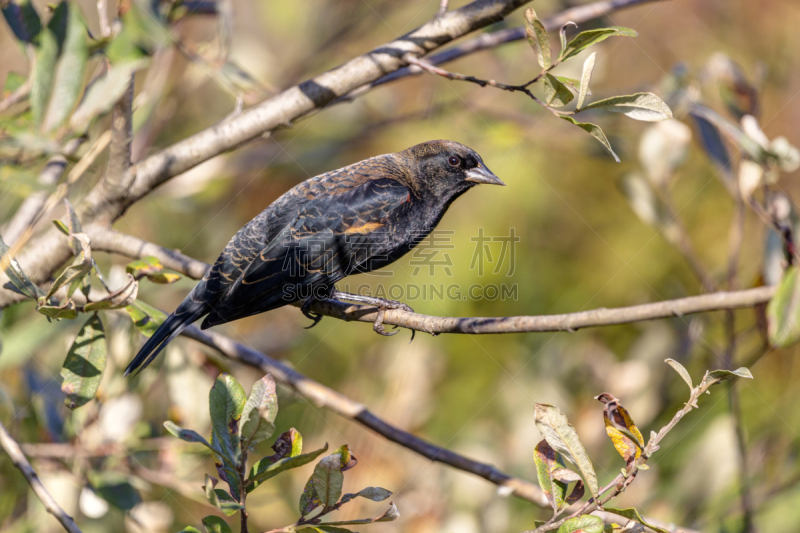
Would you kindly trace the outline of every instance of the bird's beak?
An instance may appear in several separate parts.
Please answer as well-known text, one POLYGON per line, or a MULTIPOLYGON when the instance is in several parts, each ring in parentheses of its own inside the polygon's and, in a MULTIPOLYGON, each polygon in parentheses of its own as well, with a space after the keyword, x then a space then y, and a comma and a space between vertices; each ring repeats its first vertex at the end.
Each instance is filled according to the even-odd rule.
POLYGON ((471 169, 466 172, 466 181, 470 181, 478 183, 500 185, 504 186, 507 185, 484 166, 482 165, 471 169))

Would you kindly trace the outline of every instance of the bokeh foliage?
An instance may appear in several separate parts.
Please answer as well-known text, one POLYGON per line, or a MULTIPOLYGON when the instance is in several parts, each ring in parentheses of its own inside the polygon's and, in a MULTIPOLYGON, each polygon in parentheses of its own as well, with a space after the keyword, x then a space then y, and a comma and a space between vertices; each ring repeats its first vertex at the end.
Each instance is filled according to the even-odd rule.
MULTIPOLYGON (((717 115, 742 130, 741 115, 754 114, 770 143, 783 135, 796 145, 799 37, 792 23, 800 14, 795 2, 771 0, 764 2, 665 2, 614 14, 596 26, 628 26, 639 32, 637 39, 610 39, 597 45, 591 99, 650 90, 668 100, 680 124, 651 126, 600 113, 594 114, 623 163, 616 165, 592 138, 553 117, 525 97, 427 76, 381 88, 349 104, 335 107, 188 172, 132 208, 116 228, 210 262, 238 228, 289 187, 312 175, 433 138, 450 138, 472 146, 509 186, 457 201, 439 228, 452 231, 451 276, 423 268, 412 278, 414 257, 403 258, 388 278, 361 276, 350 285, 446 284, 466 289, 474 284, 519 284, 516 300, 437 298, 407 302, 420 313, 463 316, 557 313, 654 301, 701 292, 701 284, 675 247, 675 231, 656 193, 665 183, 700 260, 716 280, 724 282, 732 203, 729 176, 736 184, 740 146, 707 117, 717 115), (513 272, 469 269, 480 227, 490 236, 518 235, 513 272), (667 98, 676 86, 716 113, 697 117, 667 98), (734 59, 744 84, 720 62, 717 50, 734 59)), ((607 389, 620 398, 644 434, 662 425, 686 399, 682 383, 662 363, 667 357, 682 362, 693 376, 722 365, 726 337, 722 313, 568 333, 485 337, 459 336, 378 338, 368 326, 327 319, 311 331, 300 313, 290 307, 221 328, 235 339, 290 362, 304 373, 371 406, 397 425, 533 481, 537 476, 532 456, 542 438, 535 426, 535 402, 557 405, 575 426, 602 482, 617 474, 620 460, 603 428, 602 407, 592 397, 607 389)), ((87 529, 141 528, 121 511, 126 509, 148 529, 175 530, 210 512, 200 486, 215 466, 210 456, 168 442, 160 422, 168 418, 204 434, 210 432, 206 398, 219 371, 228 371, 248 388, 261 376, 227 362, 188 341, 178 341, 160 365, 129 383, 120 373, 141 339, 128 316, 115 315, 103 324, 109 357, 96 400, 71 413, 65 406, 58 375, 68 350, 91 315, 51 323, 29 303, 5 310, 0 321, 0 417, 25 443, 73 443, 106 454, 42 462, 41 477, 61 492, 87 529), (67 465, 111 506, 103 514, 74 475, 65 475, 59 463, 67 465), (117 442, 136 451, 130 455, 114 452, 117 442)), ((161 11, 167 34, 148 29, 130 37, 159 36, 120 50, 107 75, 137 72, 135 159, 221 120, 234 110, 237 95, 248 104, 420 24, 436 7, 422 2, 313 1, 306 9, 289 2, 233 3, 235 34, 227 50, 216 18, 161 11)), ((551 513, 499 495, 485 482, 432 464, 280 389, 282 410, 275 432, 299 428, 314 450, 326 442, 349 442, 363 463, 352 482, 363 487, 375 477, 395 494, 404 517, 379 528, 384 531, 519 531, 551 513)), ((760 311, 739 311, 735 320, 741 335, 734 361, 750 367, 756 379, 739 385, 758 527, 773 532, 796 532, 800 404, 794 346, 771 350, 759 359, 763 328, 760 311)), ((735 425, 722 393, 674 430, 673 437, 617 507, 635 507, 658 519, 710 531, 736 531, 740 523, 735 425)), ((85 23, 95 37, 100 35, 94 2, 77 2, 82 14, 64 26, 24 24, 18 30, 44 49, 53 75, 94 76, 98 60, 89 40, 86 65, 60 66, 66 44, 84 50, 69 29, 85 23)), ((0 167, 0 220, 7 221, 23 199, 37 189, 36 171, 52 149, 38 134, 23 138, 34 155, 0 167)), ((296 519, 296 501, 313 469, 300 476, 283 476, 252 495, 252 522, 267 529, 296 519)), ((509 82, 539 67, 527 44, 519 43, 458 61, 452 69, 509 82)), ((0 523, 3 527, 52 526, 34 502, 26 513, 28 487, 7 460, 0 458, 0 523)), ((770 280, 777 242, 753 214, 747 214, 739 273, 743 287, 770 280)), ((67 118, 49 112, 55 93, 36 88, 37 105, 2 128, 62 136, 67 118)), ((0 75, 8 95, 26 79, 29 66, 8 25, 0 25, 0 75)), ((193 285, 190 279, 163 286, 144 276, 138 280, 139 301, 164 309, 173 309, 193 285)), ((93 255, 113 288, 125 286, 127 259, 93 255)), ((71 189, 70 198, 80 198, 106 167, 102 156, 71 189)), ((797 171, 780 171, 773 186, 798 199, 797 171)), ((93 114, 85 133, 93 140, 108 127, 107 107, 93 114)), ((580 80, 586 53, 558 77, 580 80)), ((537 14, 548 14, 565 7, 557 1, 536 1, 537 14)), ((765 148, 757 143, 743 147, 757 161, 765 148)), ((82 107, 73 93, 58 97, 74 102, 73 119, 82 107)), ((363 516, 357 499, 344 518, 363 516)), ((93 89, 106 94, 121 84, 108 82, 93 89)), ((45 2, 33 2, 40 15, 51 20, 45 2)), ((504 24, 524 24, 521 11, 504 24)), ((496 261, 502 245, 490 243, 496 261)))

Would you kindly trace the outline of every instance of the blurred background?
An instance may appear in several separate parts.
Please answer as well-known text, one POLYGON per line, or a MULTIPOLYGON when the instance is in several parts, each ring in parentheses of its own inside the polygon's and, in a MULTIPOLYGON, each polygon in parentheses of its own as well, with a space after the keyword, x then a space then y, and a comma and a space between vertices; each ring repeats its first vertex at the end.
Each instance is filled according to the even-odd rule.
MULTIPOLYGON (((211 263, 237 230, 290 187, 314 175, 431 139, 453 139, 474 148, 508 187, 479 189, 456 201, 438 227, 444 241, 429 242, 382 274, 348 279, 351 289, 363 283, 400 298, 420 313, 445 316, 491 316, 549 314, 651 302, 701 293, 704 289, 672 241, 674 226, 649 217, 630 185, 648 172, 647 133, 679 147, 664 185, 704 270, 724 287, 734 201, 703 146, 696 122, 674 105, 676 123, 652 125, 605 113, 587 117, 602 126, 623 163, 617 165, 594 139, 551 114, 523 95, 425 75, 382 86, 349 103, 334 106, 180 175, 131 208, 114 228, 211 263), (503 250, 503 240, 488 241, 476 260, 476 237, 510 237, 519 241, 503 250), (426 297, 410 298, 407 286, 427 287, 426 297), (430 295, 430 287, 456 287, 458 293, 430 295), (493 298, 489 286, 508 287, 509 295, 493 298), (474 284, 482 299, 466 294, 474 284)), ((534 401, 556 404, 576 427, 604 485, 624 466, 603 429, 602 405, 592 398, 607 390, 621 399, 645 436, 664 425, 689 397, 686 385, 663 361, 670 357, 683 363, 698 382, 705 369, 723 368, 727 340, 722 313, 563 333, 490 336, 429 335, 380 337, 368 325, 325 318, 313 330, 298 309, 289 307, 217 328, 234 339, 287 362, 306 375, 362 403, 401 428, 519 477, 534 481, 533 448, 541 438, 533 422, 534 401)), ((122 378, 122 370, 143 340, 124 315, 106 326, 112 355, 97 400, 73 413, 64 407, 57 374, 82 319, 50 323, 27 303, 4 310, 0 322, 0 417, 30 454, 45 484, 85 531, 175 531, 209 513, 200 486, 214 467, 210 456, 165 435, 161 423, 169 418, 205 434, 210 432, 206 397, 216 374, 225 369, 248 386, 261 376, 184 339, 174 342, 161 360, 136 379, 122 378), (81 478, 89 471, 125 475, 137 492, 118 496, 132 505, 129 513, 81 494, 81 478)), ((245 107, 417 27, 436 13, 438 1, 314 0, 303 2, 233 0, 231 24, 221 35, 215 15, 191 16, 173 28, 172 38, 183 47, 163 46, 136 79, 135 161, 234 113, 239 95, 245 107), (227 61, 216 60, 227 36, 231 37, 227 61)), ((666 98, 677 78, 720 114, 729 111, 716 83, 717 65, 736 63, 758 94, 755 112, 766 135, 800 143, 800 32, 800 4, 793 1, 669 0, 620 11, 580 28, 618 24, 638 30, 639 38, 612 38, 598 45, 591 99, 651 90, 666 98)), ((310 449, 349 443, 360 464, 346 476, 345 492, 374 484, 393 490, 401 519, 368 527, 370 531, 512 532, 527 529, 551 512, 500 494, 488 481, 430 462, 281 388, 278 432, 297 427, 310 449)), ((707 532, 742 531, 741 460, 726 387, 720 386, 677 426, 616 507, 636 507, 649 517, 707 532)), ((737 343, 733 366, 749 365, 755 379, 738 383, 748 476, 758 531, 777 533, 800 531, 800 392, 796 348, 764 351, 758 311, 736 311, 737 343)), ((5 455, 0 456, 0 528, 9 531, 58 531, 5 455)), ((519 41, 447 64, 447 69, 513 84, 526 82, 539 72, 529 44, 519 41)), ((248 500, 252 530, 265 530, 292 523, 310 465, 267 484, 248 500)), ((747 212, 738 280, 744 288, 762 283, 767 232, 761 220, 747 212)), ((172 285, 141 284, 139 299, 164 310, 173 310, 195 283, 186 278, 172 285)), ((27 75, 28 61, 5 24, 0 24, 0 81, 10 72, 27 75)), ((4 178, 2 222, 7 221, 28 192, 36 174, 4 178)), ((382 505, 356 500, 340 513, 342 519, 381 514, 382 505)), ((97 253, 95 258, 114 281, 123 279, 126 259, 97 253)), ((69 196, 80 199, 106 168, 103 155, 69 196)), ((533 5, 542 18, 580 2, 537 0, 533 5)), ((800 198, 796 172, 783 174, 777 184, 790 198, 800 198)), ((80 1, 91 30, 98 29, 95 2, 80 1)), ((564 76, 579 77, 583 56, 558 68, 564 76)), ((523 24, 522 9, 488 30, 523 24)), ((41 14, 47 2, 33 1, 41 14)))

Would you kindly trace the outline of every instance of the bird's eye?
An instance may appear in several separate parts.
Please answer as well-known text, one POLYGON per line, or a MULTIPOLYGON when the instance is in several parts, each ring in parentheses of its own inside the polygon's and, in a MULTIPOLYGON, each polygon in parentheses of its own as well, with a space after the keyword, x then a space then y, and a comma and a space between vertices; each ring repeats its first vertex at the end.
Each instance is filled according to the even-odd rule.
POLYGON ((451 156, 448 160, 449 164, 455 167, 459 166, 461 161, 459 157, 455 156, 451 156))

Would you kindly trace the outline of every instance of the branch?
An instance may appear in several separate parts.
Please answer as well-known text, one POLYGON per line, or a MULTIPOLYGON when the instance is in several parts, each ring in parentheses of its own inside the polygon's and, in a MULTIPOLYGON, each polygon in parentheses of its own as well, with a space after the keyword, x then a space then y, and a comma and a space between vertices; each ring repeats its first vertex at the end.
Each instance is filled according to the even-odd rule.
POLYGON ((659 448, 659 444, 663 439, 675 426, 678 422, 694 408, 698 408, 697 401, 712 385, 719 383, 720 379, 707 379, 708 373, 700 384, 692 389, 689 400, 658 433, 651 432, 651 437, 642 451, 641 455, 605 486, 599 490, 597 499, 591 498, 568 516, 556 521, 551 521, 525 533, 542 533, 558 529, 563 524, 571 518, 591 513, 598 509, 602 510, 604 504, 623 493, 633 481, 641 466, 646 464, 649 459, 659 448))
MULTIPOLYGON (((567 314, 499 317, 437 317, 399 310, 386 310, 384 324, 430 333, 489 334, 535 332, 575 331, 583 328, 615 325, 715 311, 748 308, 768 302, 774 294, 777 288, 772 285, 736 291, 723 291, 652 303, 616 308, 604 308, 567 314)), ((135 237, 97 227, 87 228, 94 250, 121 254, 135 259, 150 255, 157 257, 168 267, 195 279, 201 278, 210 265, 135 237)), ((347 321, 359 321, 373 324, 377 316, 377 310, 373 307, 344 303, 334 300, 314 302, 310 307, 313 312, 347 321)))
MULTIPOLYGON (((524 26, 520 26, 483 34, 464 43, 428 57, 426 59, 431 65, 438 65, 456 60, 471 54, 496 47, 507 43, 526 39, 526 31, 524 26)), ((543 24, 548 31, 557 31, 565 24, 570 21, 580 24, 608 14, 614 11, 663 0, 605 0, 568 9, 560 13, 544 19, 543 24)), ((416 66, 409 66, 395 71, 380 78, 367 87, 362 88, 355 94, 347 95, 351 98, 358 96, 370 88, 385 84, 402 78, 422 74, 422 69, 416 66)))
POLYGON ((301 374, 287 365, 213 331, 202 331, 194 325, 182 331, 183 335, 215 349, 231 359, 271 374, 276 380, 286 384, 317 406, 326 408, 348 419, 353 420, 383 436, 429 459, 481 477, 510 491, 514 495, 543 507, 549 506, 546 498, 538 486, 504 473, 489 464, 478 462, 441 447, 432 444, 390 424, 373 413, 365 406, 301 374))
POLYGON ((9 434, 4 426, 0 422, 0 445, 4 449, 11 459, 13 464, 22 474, 26 479, 35 494, 50 514, 54 515, 57 520, 61 523, 65 530, 71 533, 82 533, 70 516, 59 506, 43 485, 34 470, 21 451, 19 446, 9 434))
MULTIPOLYGON (((350 61, 337 68, 289 89, 225 122, 220 123, 153 155, 128 170, 135 181, 125 198, 109 199, 100 185, 94 188, 84 202, 75 207, 85 227, 99 218, 109 223, 123 215, 126 209, 165 181, 210 158, 232 149, 257 136, 280 127, 315 110, 320 110, 332 103, 350 100, 377 85, 415 73, 403 67, 402 55, 410 52, 422 55, 466 34, 502 18, 529 0, 479 0, 457 10, 451 11, 397 40, 350 61)), ((60 232, 51 230, 37 238, 17 259, 32 281, 41 283, 51 276, 72 255, 60 232)), ((438 64, 505 43, 526 38, 524 28, 515 28, 482 35, 464 44, 428 58, 430 64, 438 64)), ((557 29, 569 20, 581 22, 621 9, 660 0, 607 0, 567 10, 543 21, 549 30, 557 29)), ((15 293, 0 290, 0 309, 21 301, 22 297, 15 293)), ((5 274, 0 271, 0 288, 7 280, 5 274)))
MULTIPOLYGON (((115 188, 109 188, 103 179, 75 209, 84 227, 99 221, 107 226, 122 215, 128 207, 169 179, 209 159, 243 144, 261 135, 287 125, 314 110, 321 110, 338 98, 406 65, 402 58, 406 54, 421 56, 471 32, 503 19, 507 15, 530 0, 477 0, 430 21, 409 33, 314 78, 292 87, 236 116, 212 126, 157 153, 129 168, 121 182, 129 185, 122 194, 112 194, 115 188)), ((36 239, 17 259, 29 277, 36 283, 44 282, 71 256, 69 248, 59 232, 53 228, 36 239)), ((14 292, 0 290, 0 309, 19 302, 22 298, 14 292)), ((7 280, 5 273, 0 273, 0 288, 7 280)))
POLYGON ((404 56, 405 61, 410 64, 416 66, 425 71, 451 80, 465 81, 477 84, 482 87, 491 86, 503 90, 511 92, 522 92, 542 106, 552 111, 549 107, 538 99, 528 88, 531 85, 540 79, 541 75, 522 85, 510 85, 498 82, 492 79, 487 80, 445 70, 432 64, 426 60, 410 56, 404 56))

